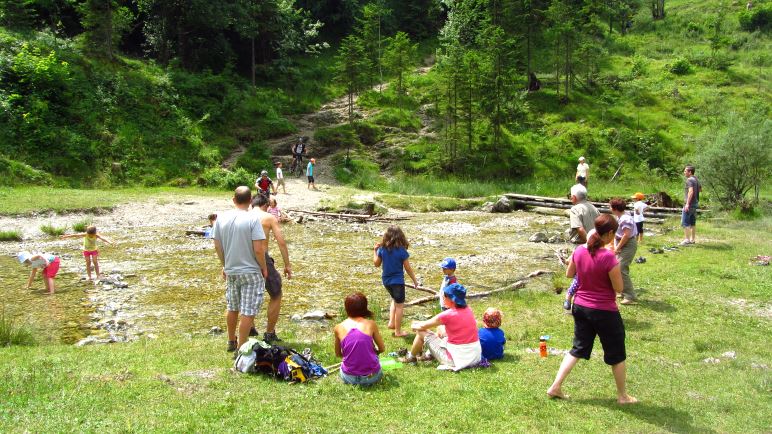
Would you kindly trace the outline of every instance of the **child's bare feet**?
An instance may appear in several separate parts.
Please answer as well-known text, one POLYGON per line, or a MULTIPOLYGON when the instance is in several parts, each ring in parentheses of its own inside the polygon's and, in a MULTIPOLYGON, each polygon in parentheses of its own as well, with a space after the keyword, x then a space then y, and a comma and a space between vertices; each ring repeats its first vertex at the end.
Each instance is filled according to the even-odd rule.
POLYGON ((568 399, 569 397, 570 396, 564 394, 561 389, 555 389, 551 388, 547 390, 547 394, 550 399, 568 399))
POLYGON ((388 323, 387 328, 390 329, 394 329, 395 327, 392 323, 388 323))
POLYGON ((409 334, 408 332, 400 331, 395 331, 393 334, 394 337, 404 337, 408 335, 409 334))
POLYGON ((638 401, 636 398, 631 396, 627 394, 623 395, 625 396, 619 396, 617 400, 618 404, 622 405, 633 404, 637 403, 638 401))

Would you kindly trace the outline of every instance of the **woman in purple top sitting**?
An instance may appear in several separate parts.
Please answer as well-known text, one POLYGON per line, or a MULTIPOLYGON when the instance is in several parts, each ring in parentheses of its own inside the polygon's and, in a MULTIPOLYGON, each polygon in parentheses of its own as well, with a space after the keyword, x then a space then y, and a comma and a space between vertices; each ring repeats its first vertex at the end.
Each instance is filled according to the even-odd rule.
POLYGON ((343 359, 340 371, 340 376, 344 383, 349 384, 368 386, 380 381, 383 375, 377 354, 385 351, 385 345, 375 321, 371 320, 372 314, 367 307, 367 298, 360 291, 347 297, 344 302, 347 318, 334 328, 334 342, 335 354, 343 359))
POLYGON ((611 366, 617 389, 617 403, 622 404, 630 404, 638 401, 626 393, 625 338, 624 326, 616 302, 616 294, 622 293, 623 285, 619 262, 613 252, 602 247, 613 241, 618 225, 616 219, 609 215, 601 215, 594 220, 595 233, 591 235, 586 245, 578 246, 569 261, 566 276, 570 278, 578 273, 579 283, 572 309, 575 324, 573 346, 570 352, 566 354, 553 383, 547 391, 548 396, 552 398, 568 398, 561 389, 562 384, 580 358, 589 359, 596 335, 599 336, 604 352, 604 362, 611 366))

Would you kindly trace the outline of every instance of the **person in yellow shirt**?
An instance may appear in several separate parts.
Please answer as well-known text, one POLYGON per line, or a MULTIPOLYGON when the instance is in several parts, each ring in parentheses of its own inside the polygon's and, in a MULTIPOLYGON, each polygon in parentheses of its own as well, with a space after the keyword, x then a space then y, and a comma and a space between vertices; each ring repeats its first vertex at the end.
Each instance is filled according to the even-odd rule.
POLYGON ((98 260, 99 252, 97 244, 97 240, 101 240, 108 244, 113 244, 112 242, 98 234, 95 226, 92 225, 87 227, 86 232, 77 234, 62 235, 61 239, 76 238, 83 238, 83 255, 85 259, 88 281, 92 280, 92 263, 96 274, 95 284, 100 278, 100 272, 98 260))

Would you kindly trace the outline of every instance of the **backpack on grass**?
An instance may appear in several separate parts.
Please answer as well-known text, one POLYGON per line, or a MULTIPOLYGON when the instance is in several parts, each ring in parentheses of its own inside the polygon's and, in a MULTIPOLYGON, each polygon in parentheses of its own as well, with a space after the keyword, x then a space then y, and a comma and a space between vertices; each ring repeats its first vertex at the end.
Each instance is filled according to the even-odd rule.
POLYGON ((242 346, 246 351, 240 349, 235 364, 236 369, 244 373, 258 373, 292 382, 306 382, 311 379, 323 377, 328 373, 319 363, 314 360, 309 349, 302 354, 291 348, 269 344, 263 341, 255 339, 251 339, 242 346))

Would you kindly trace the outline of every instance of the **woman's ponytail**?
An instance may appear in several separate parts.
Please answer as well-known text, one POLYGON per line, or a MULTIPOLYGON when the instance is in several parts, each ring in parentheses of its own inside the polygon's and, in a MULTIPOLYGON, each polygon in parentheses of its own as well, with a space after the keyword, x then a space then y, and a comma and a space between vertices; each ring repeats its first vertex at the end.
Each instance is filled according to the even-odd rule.
POLYGON ((594 255, 598 249, 604 246, 603 245, 602 237, 611 232, 615 232, 618 228, 618 222, 613 216, 606 214, 602 214, 594 220, 595 232, 590 237, 587 243, 587 248, 590 254, 594 255))

